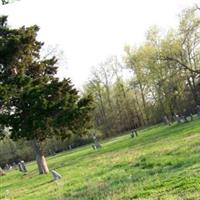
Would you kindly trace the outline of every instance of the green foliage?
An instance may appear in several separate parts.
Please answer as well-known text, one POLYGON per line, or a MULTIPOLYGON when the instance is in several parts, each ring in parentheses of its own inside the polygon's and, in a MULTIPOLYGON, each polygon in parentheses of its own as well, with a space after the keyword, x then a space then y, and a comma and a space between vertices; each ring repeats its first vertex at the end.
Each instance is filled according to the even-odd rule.
POLYGON ((96 108, 93 112, 93 122, 95 126, 103 132, 105 136, 126 130, 130 130, 135 126, 143 126, 160 122, 165 115, 173 122, 175 114, 183 115, 191 113, 195 113, 195 109, 196 105, 200 104, 200 78, 199 73, 200 67, 200 15, 199 8, 195 7, 185 9, 181 12, 179 20, 179 27, 176 29, 171 29, 163 34, 161 30, 156 26, 150 27, 147 32, 145 41, 137 47, 125 46, 125 54, 122 60, 113 56, 96 66, 91 74, 91 78, 85 88, 85 93, 92 93, 95 102, 96 108))
POLYGON ((17 0, 1 0, 1 4, 4 5, 15 2, 17 0))
POLYGON ((194 108, 199 102, 200 97, 199 88, 199 67, 200 62, 199 57, 200 53, 199 48, 200 34, 200 16, 196 7, 195 7, 185 9, 181 14, 180 23, 178 30, 169 30, 166 34, 161 36, 159 29, 154 26, 149 29, 144 44, 137 48, 126 47, 126 53, 125 60, 129 69, 132 70, 135 76, 132 78, 131 82, 133 89, 138 91, 142 100, 142 109, 146 116, 151 119, 160 117, 164 115, 172 116, 176 113, 182 114, 183 110, 190 110, 190 112, 194 112, 194 108))
MULTIPOLYGON (((11 134, 10 137, 15 140, 23 138, 27 140, 35 139, 38 141, 43 141, 48 138, 55 136, 63 139, 69 136, 70 131, 79 134, 83 134, 89 127, 90 115, 90 111, 92 108, 92 100, 90 96, 80 97, 77 91, 69 79, 60 80, 55 77, 58 67, 56 64, 58 60, 54 57, 47 59, 40 58, 40 51, 43 43, 37 41, 36 39, 39 26, 23 27, 16 29, 9 28, 6 24, 6 18, 0 27, 0 64, 1 68, 0 73, 0 107, 1 105, 0 122, 1 126, 8 127, 11 134)), ((3 131, 1 136, 4 136, 3 131)))
POLYGON ((90 81, 85 85, 84 94, 92 94, 94 100, 95 106, 93 113, 93 122, 96 128, 101 130, 104 137, 107 137, 121 132, 125 130, 129 130, 135 126, 138 126, 140 123, 138 111, 136 111, 136 103, 134 95, 131 91, 128 84, 124 77, 124 71, 125 71, 121 61, 120 62, 116 56, 112 56, 95 68, 91 75, 90 81))

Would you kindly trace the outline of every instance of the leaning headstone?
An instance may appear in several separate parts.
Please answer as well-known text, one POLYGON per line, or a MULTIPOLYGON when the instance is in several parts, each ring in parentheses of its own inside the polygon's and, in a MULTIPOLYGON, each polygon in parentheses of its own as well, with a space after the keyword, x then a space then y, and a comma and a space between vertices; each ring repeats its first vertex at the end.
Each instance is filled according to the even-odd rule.
POLYGON ((18 168, 20 172, 23 172, 23 168, 21 162, 18 163, 18 168))
POLYGON ((134 136, 138 136, 138 133, 136 128, 135 128, 131 130, 131 136, 133 139, 134 136))
POLYGON ((0 168, 0 176, 4 176, 5 174, 5 173, 1 167, 0 168))
POLYGON ((51 171, 54 181, 56 181, 62 178, 62 177, 57 171, 53 170, 51 170, 51 171))
POLYGON ((91 145, 94 151, 96 148, 94 144, 91 145))
POLYGON ((27 172, 27 169, 24 161, 23 160, 19 163, 21 163, 21 165, 23 172, 27 172))

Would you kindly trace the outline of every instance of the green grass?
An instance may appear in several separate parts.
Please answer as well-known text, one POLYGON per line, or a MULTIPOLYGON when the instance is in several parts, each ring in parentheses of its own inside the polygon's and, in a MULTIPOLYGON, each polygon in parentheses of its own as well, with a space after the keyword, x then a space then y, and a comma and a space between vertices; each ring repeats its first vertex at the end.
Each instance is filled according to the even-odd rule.
POLYGON ((16 170, 11 171, 4 176, 0 178, 0 199, 29 200, 65 200, 102 200, 106 199, 111 200, 123 199, 124 200, 137 199, 162 200, 160 199, 173 200, 196 200, 200 199, 200 119, 195 119, 194 121, 182 124, 174 124, 170 126, 159 125, 145 129, 139 132, 139 137, 132 139, 130 135, 126 135, 107 140, 102 142, 103 148, 97 151, 93 150, 90 145, 79 148, 69 152, 64 152, 48 159, 49 169, 55 169, 64 177, 56 183, 52 181, 51 174, 47 175, 38 175, 35 162, 29 163, 28 166, 29 171, 28 175, 22 175, 16 170))

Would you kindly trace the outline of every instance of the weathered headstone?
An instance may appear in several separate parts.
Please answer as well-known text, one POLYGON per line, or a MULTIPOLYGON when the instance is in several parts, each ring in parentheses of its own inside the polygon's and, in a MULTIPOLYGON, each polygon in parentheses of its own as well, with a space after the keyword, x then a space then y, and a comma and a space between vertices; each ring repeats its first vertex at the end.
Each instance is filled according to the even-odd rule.
POLYGON ((131 136, 133 139, 134 136, 138 136, 138 133, 136 128, 135 128, 131 130, 131 136))
POLYGON ((91 145, 94 150, 96 149, 95 145, 93 144, 91 145))
POLYGON ((181 119, 179 115, 175 113, 174 118, 174 119, 177 123, 181 123, 181 119))
POLYGON ((21 163, 21 165, 23 172, 27 172, 27 169, 24 161, 23 160, 19 163, 21 163))
POLYGON ((71 150, 72 148, 72 146, 70 145, 68 145, 68 149, 71 150))
POLYGON ((23 170, 21 162, 18 163, 18 168, 20 172, 23 172, 23 170))
POLYGON ((48 149, 48 153, 50 156, 54 156, 56 154, 55 151, 54 151, 50 149, 49 151, 48 149))
POLYGON ((97 141, 95 141, 96 150, 97 149, 98 149, 102 147, 100 143, 97 141))
POLYGON ((62 178, 62 177, 57 171, 53 170, 51 170, 51 171, 54 181, 56 181, 62 178))
POLYGON ((52 152, 49 148, 48 153, 51 157, 52 153, 52 152))
POLYGON ((93 139, 95 148, 93 149, 98 149, 102 147, 100 143, 98 141, 95 135, 93 135, 93 139))

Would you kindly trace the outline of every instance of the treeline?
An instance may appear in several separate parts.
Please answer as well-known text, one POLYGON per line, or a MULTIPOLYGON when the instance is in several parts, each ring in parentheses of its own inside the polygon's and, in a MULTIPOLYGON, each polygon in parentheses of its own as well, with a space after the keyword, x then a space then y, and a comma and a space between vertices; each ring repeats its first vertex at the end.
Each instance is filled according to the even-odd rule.
POLYGON ((195 112, 195 108, 200 102, 200 13, 199 7, 195 6, 184 10, 179 17, 179 25, 177 30, 173 29, 164 34, 155 26, 151 27, 146 34, 146 39, 144 43, 138 47, 126 46, 123 58, 118 59, 114 56, 108 59, 93 69, 90 80, 84 88, 84 92, 93 94, 96 106, 96 108, 93 113, 93 119, 95 127, 103 131, 105 137, 133 128, 156 123, 162 121, 163 117, 166 116, 173 121, 174 114, 187 115, 195 112))
MULTIPOLYGON (((7 164, 13 165, 13 164, 18 162, 21 160, 27 161, 31 161, 35 159, 35 154, 33 150, 31 141, 27 141, 23 140, 15 141, 11 140, 9 137, 5 137, 4 139, 0 141, 0 167, 4 168, 7 164)), ((77 136, 73 136, 70 138, 63 141, 58 139, 59 138, 54 138, 48 139, 45 143, 44 148, 44 152, 46 156, 52 156, 60 152, 67 151, 69 151, 79 146, 91 143, 92 141, 92 137, 88 135, 87 136, 81 137, 77 136)))

